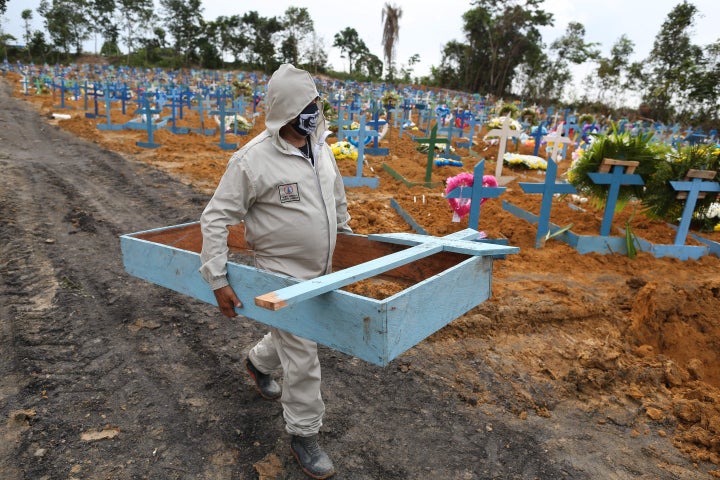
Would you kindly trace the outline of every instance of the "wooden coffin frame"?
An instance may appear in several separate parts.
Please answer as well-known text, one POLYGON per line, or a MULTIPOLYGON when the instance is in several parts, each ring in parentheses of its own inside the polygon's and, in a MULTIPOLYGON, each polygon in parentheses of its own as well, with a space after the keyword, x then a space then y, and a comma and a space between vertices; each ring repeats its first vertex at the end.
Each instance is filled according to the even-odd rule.
MULTIPOLYGON (((405 351, 490 297, 493 258, 520 251, 517 247, 474 242, 479 232, 467 229, 445 237, 436 237, 412 234, 339 235, 333 261, 334 273, 303 282, 293 278, 265 271, 240 263, 228 262, 228 280, 244 304, 237 313, 383 367, 405 351), (339 288, 370 277, 385 280, 393 280, 409 286, 396 294, 381 300, 365 297, 339 288)), ((120 236, 124 267, 129 274, 217 306, 214 294, 199 273, 202 238, 199 223, 195 222, 120 236)), ((231 253, 253 256, 244 240, 244 225, 230 227, 228 243, 231 253)))

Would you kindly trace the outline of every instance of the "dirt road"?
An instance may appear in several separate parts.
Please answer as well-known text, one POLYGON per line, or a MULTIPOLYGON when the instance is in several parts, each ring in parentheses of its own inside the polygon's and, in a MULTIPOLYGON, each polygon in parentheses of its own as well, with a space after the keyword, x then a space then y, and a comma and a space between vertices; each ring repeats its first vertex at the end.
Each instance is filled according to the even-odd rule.
MULTIPOLYGON (((69 135, 44 120, 26 104, 11 97, 9 84, 0 81, 0 476, 6 480, 76 479, 305 479, 290 454, 279 405, 258 398, 240 364, 247 350, 264 332, 263 326, 248 319, 226 320, 213 307, 126 275, 122 267, 118 235, 196 220, 208 198, 156 170, 69 135)), ((432 342, 425 342, 383 369, 321 347, 327 414, 322 432, 324 445, 334 460, 340 478, 359 480, 406 479, 708 479, 712 465, 693 464, 672 446, 670 437, 636 430, 637 412, 619 400, 612 412, 576 402, 519 371, 511 382, 491 365, 500 363, 490 337, 474 345, 494 362, 469 354, 442 355, 432 342), (473 370, 487 400, 480 404, 459 393, 457 371, 473 370), (542 402, 548 410, 517 415, 526 408, 516 389, 520 381, 528 404, 542 402)))

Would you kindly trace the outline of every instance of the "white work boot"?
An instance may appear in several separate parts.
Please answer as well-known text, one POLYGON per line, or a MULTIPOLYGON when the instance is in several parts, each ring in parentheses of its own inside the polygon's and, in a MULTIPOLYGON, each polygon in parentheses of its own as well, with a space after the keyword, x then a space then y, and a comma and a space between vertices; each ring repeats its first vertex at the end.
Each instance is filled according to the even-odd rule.
POLYGON ((292 435, 291 440, 291 450, 305 474, 312 478, 321 480, 331 478, 335 473, 334 467, 331 460, 319 445, 318 440, 318 434, 310 436, 304 437, 292 435))

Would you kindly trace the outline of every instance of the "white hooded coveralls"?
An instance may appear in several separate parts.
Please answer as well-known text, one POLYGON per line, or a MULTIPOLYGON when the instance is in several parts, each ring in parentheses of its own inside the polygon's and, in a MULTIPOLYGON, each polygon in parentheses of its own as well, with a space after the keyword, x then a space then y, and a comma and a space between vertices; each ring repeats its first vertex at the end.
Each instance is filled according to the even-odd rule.
MULTIPOLYGON (((321 116, 317 130, 310 138, 314 165, 279 135, 280 128, 296 118, 305 107, 319 96, 311 74, 284 63, 272 76, 267 87, 265 130, 233 154, 214 194, 201 216, 201 226, 203 238, 201 274, 213 290, 228 285, 226 264, 228 258, 227 227, 244 221, 246 241, 255 253, 256 267, 306 280, 331 272, 331 261, 338 231, 350 233, 347 205, 342 179, 331 150, 325 141, 329 132, 323 131, 325 123, 321 116)), ((270 331, 249 353, 250 361, 264 374, 279 368, 283 369, 283 390, 281 399, 287 431, 294 435, 307 436, 317 433, 322 423, 324 407, 320 391, 321 376, 316 343, 272 327, 270 331)), ((242 292, 235 292, 242 302, 254 300, 242 298, 242 292)))

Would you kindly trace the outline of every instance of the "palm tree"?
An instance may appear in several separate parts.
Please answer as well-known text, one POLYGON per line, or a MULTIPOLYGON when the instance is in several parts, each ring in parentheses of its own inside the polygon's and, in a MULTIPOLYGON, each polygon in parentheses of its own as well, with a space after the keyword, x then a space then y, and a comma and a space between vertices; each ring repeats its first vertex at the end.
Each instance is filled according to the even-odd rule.
POLYGON ((385 60, 387 65, 388 79, 392 82, 395 70, 394 61, 394 54, 395 46, 399 39, 399 21, 402 16, 402 9, 396 6, 386 3, 382 11, 383 31, 382 43, 385 60))

